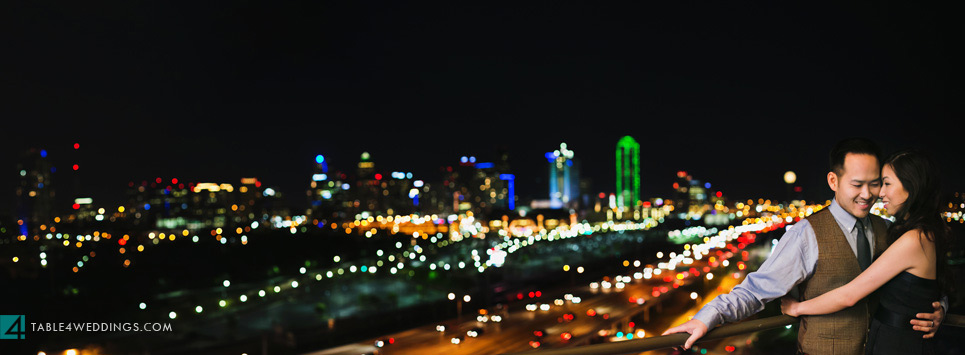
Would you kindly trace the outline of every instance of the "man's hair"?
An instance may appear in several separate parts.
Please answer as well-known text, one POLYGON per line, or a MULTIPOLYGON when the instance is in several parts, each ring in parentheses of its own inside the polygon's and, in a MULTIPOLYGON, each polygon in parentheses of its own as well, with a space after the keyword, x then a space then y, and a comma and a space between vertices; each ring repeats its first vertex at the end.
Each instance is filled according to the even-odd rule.
POLYGON ((839 176, 844 173, 844 162, 847 154, 866 154, 874 156, 880 165, 882 154, 880 148, 872 141, 865 138, 855 137, 845 139, 840 141, 834 146, 830 152, 829 159, 830 170, 839 176))

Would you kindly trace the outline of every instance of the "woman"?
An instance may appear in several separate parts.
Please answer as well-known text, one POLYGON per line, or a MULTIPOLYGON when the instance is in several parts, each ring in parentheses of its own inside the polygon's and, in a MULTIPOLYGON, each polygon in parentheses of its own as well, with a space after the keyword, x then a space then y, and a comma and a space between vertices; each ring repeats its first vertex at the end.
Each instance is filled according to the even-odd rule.
POLYGON ((866 354, 934 354, 934 339, 924 339, 921 332, 914 330, 909 322, 920 312, 931 312, 933 301, 941 296, 943 290, 947 292, 947 286, 944 253, 949 243, 950 231, 940 216, 940 197, 939 172, 932 160, 916 150, 907 150, 895 154, 885 160, 882 170, 882 185, 880 195, 889 214, 895 217, 895 222, 888 231, 889 248, 863 272, 851 282, 815 298, 802 302, 786 297, 782 299, 782 312, 792 316, 829 314, 849 307, 879 289, 880 303, 873 317, 865 350, 866 354))

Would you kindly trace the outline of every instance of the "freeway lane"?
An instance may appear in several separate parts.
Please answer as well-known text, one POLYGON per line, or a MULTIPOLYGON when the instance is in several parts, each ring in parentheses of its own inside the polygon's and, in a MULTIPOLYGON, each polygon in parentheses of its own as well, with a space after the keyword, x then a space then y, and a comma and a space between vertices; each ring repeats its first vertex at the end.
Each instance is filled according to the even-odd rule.
MULTIPOLYGON (((627 331, 626 321, 641 314, 650 307, 651 324, 638 323, 637 329, 644 329, 648 335, 658 335, 675 319, 678 314, 660 314, 661 305, 654 298, 654 290, 665 287, 668 292, 658 295, 663 299, 674 297, 677 303, 694 304, 688 301, 691 290, 698 290, 700 285, 704 283, 705 275, 692 276, 687 272, 681 272, 681 279, 676 278, 677 272, 664 271, 650 279, 635 279, 625 285, 622 290, 616 288, 615 276, 609 278, 610 288, 582 286, 572 289, 563 288, 546 292, 537 300, 528 299, 508 304, 503 311, 490 310, 490 314, 499 314, 503 318, 501 322, 479 322, 471 318, 476 314, 464 317, 465 321, 459 322, 455 319, 444 322, 445 332, 438 332, 434 324, 366 340, 355 344, 356 348, 343 352, 357 354, 359 347, 370 347, 378 340, 394 339, 394 343, 377 350, 379 354, 496 354, 531 350, 530 340, 539 340, 541 348, 554 348, 589 344, 603 329, 611 335, 619 331, 627 331), (579 304, 564 300, 563 305, 555 305, 553 300, 562 299, 567 292, 582 299, 579 304), (549 310, 527 311, 526 304, 538 302, 550 304, 549 310), (478 327, 484 331, 478 338, 466 337, 466 331, 478 327), (545 336, 540 340, 533 334, 534 330, 545 330, 545 336), (573 321, 562 320, 565 313, 576 315, 573 321), (464 336, 460 344, 453 344, 452 337, 464 336), (643 306, 629 301, 644 298, 643 306), (573 336, 567 340, 562 337, 565 331, 573 336), (673 282, 664 281, 668 275, 673 282), (672 290, 686 290, 683 294, 672 290), (659 320, 669 316, 671 320, 659 320), (664 328, 653 327, 658 324, 664 328)), ((722 269, 714 272, 717 279, 734 279, 723 284, 728 289, 738 281, 729 276, 731 272, 722 269)), ((688 267, 703 269, 706 263, 698 261, 688 267)), ((308 353, 312 355, 335 354, 330 350, 308 353)))
MULTIPOLYGON (((703 258, 694 260, 690 256, 690 244, 683 255, 670 254, 671 261, 660 263, 656 269, 650 265, 632 268, 624 261, 626 276, 608 276, 590 286, 563 287, 550 291, 544 290, 542 298, 509 303, 500 313, 504 318, 501 323, 481 323, 470 319, 463 322, 452 320, 445 322, 445 332, 436 332, 436 324, 362 341, 358 345, 370 345, 381 339, 394 338, 394 343, 376 351, 381 354, 498 354, 531 350, 530 342, 536 339, 532 331, 543 328, 546 334, 540 341, 540 348, 569 347, 604 341, 619 341, 618 334, 628 338, 640 336, 639 330, 644 330, 647 336, 654 336, 690 317, 698 306, 724 292, 728 292, 735 285, 769 253, 770 243, 754 243, 754 234, 738 230, 728 236, 738 241, 724 244, 711 238, 708 243, 721 243, 719 247, 708 249, 694 245, 694 252, 700 251, 703 258), (563 293, 570 293, 582 299, 580 303, 567 302, 562 305, 553 305, 555 298, 563 298, 563 293), (526 310, 528 304, 536 301, 551 304, 548 309, 526 310), (466 331, 478 326, 485 332, 478 338, 465 337, 466 331), (568 312, 575 314, 575 319, 568 322, 563 320, 563 315, 568 312), (634 321, 636 327, 630 328, 627 321, 634 321), (461 336, 461 342, 455 343, 452 338, 461 336), (641 297, 645 302, 641 305, 635 301, 641 297), (742 250, 746 245, 755 245, 747 250, 742 250)), ((783 227, 782 220, 774 224, 747 226, 765 232, 783 227)), ((724 341, 707 345, 712 351, 718 349, 724 341)), ((727 345, 739 340, 726 339, 727 345)), ((741 351, 749 350, 750 346, 742 347, 741 351)), ((669 349, 655 353, 673 352, 669 349)))

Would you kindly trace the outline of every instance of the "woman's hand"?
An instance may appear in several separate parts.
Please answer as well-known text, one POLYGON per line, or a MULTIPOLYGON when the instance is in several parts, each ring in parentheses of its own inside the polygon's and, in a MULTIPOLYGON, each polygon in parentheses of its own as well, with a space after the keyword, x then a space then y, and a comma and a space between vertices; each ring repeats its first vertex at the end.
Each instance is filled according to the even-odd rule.
POLYGON ((781 309, 782 313, 790 316, 797 317, 800 315, 797 308, 800 302, 793 298, 786 296, 781 299, 781 309))

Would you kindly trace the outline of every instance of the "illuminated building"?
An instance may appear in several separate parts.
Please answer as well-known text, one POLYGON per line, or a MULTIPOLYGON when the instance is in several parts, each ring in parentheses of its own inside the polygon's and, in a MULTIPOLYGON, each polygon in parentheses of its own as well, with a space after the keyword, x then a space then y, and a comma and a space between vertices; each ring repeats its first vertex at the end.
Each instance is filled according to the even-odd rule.
MULTIPOLYGON (((422 211, 423 200, 428 190, 428 185, 421 180, 415 178, 411 172, 397 171, 381 173, 377 171, 369 153, 365 152, 360 156, 356 177, 354 181, 344 182, 345 175, 339 173, 323 176, 328 179, 338 179, 330 182, 313 181, 316 191, 314 199, 321 198, 323 207, 329 204, 323 200, 332 200, 334 209, 318 216, 324 218, 352 217, 356 215, 387 215, 408 214, 422 211)), ((317 172, 313 180, 321 178, 317 172)))
POLYGON ((640 146, 631 136, 625 136, 618 141, 616 149, 616 184, 617 204, 618 208, 633 207, 641 202, 640 193, 640 175, 639 154, 640 146))
MULTIPOLYGON (((190 197, 191 191, 194 187, 193 184, 187 184, 175 178, 168 180, 159 177, 151 181, 142 181, 139 185, 132 182, 128 183, 128 203, 136 218, 135 224, 150 223, 162 228, 183 228, 188 225, 189 221, 199 219, 188 212, 190 207, 195 207, 195 204, 190 197)), ((200 224, 194 223, 191 227, 198 227, 200 224)))
POLYGON ((460 207, 464 207, 467 211, 469 208, 468 202, 461 204, 466 198, 464 194, 468 193, 468 188, 462 177, 465 171, 461 166, 447 166, 439 168, 443 178, 441 185, 430 191, 430 195, 433 199, 433 205, 441 208, 441 212, 448 214, 454 214, 460 212, 460 207))
POLYGON ((48 151, 40 149, 30 149, 22 153, 16 168, 19 175, 19 184, 16 190, 17 202, 17 217, 25 222, 21 227, 20 234, 29 235, 27 228, 34 228, 40 224, 47 223, 53 218, 55 203, 55 194, 52 175, 56 170, 48 158, 48 151))
POLYGON ((700 205, 705 204, 708 200, 708 196, 707 191, 711 186, 709 182, 702 184, 697 180, 691 180, 691 186, 689 190, 689 200, 691 205, 700 205))
POLYGON ((249 178, 242 178, 241 183, 237 191, 237 203, 230 206, 228 212, 232 219, 229 223, 229 226, 243 225, 248 225, 253 221, 261 221, 265 215, 275 215, 277 214, 288 215, 286 209, 281 202, 282 194, 275 189, 268 187, 263 188, 263 183, 255 177, 249 178))
POLYGON ((685 171, 678 171, 676 175, 676 179, 673 185, 674 192, 673 195, 673 203, 676 209, 680 211, 686 211, 690 200, 689 193, 692 177, 685 171))
POLYGON ((367 152, 363 152, 360 156, 360 160, 358 164, 357 176, 359 180, 371 178, 375 170, 375 163, 371 159, 371 155, 367 152))
POLYGON ((415 178, 411 172, 406 172, 396 171, 391 173, 389 177, 384 179, 380 185, 383 198, 381 205, 377 207, 378 212, 383 212, 388 215, 403 214, 409 214, 422 211, 422 200, 425 193, 429 191, 429 186, 423 181, 415 178))
MULTIPOLYGON (((477 171, 476 164, 477 161, 475 156, 461 156, 459 159, 459 164, 455 166, 447 166, 444 171, 443 194, 448 201, 445 212, 456 214, 468 212, 479 213, 479 208, 482 201, 482 195, 480 179, 484 177, 484 171, 477 171)), ((483 163, 483 167, 487 167, 488 163, 483 163)))
MULTIPOLYGON (((225 183, 199 183, 191 190, 192 194, 190 197, 193 203, 188 214, 201 224, 195 226, 191 229, 227 227, 227 212, 230 210, 228 206, 236 203, 235 194, 231 193, 235 191, 234 185, 225 183)), ((158 225, 161 226, 160 219, 158 225)))
POLYGON ((363 152, 360 157, 354 188, 351 192, 352 199, 345 205, 352 214, 363 212, 369 212, 376 211, 379 207, 382 201, 382 182, 384 175, 375 172, 375 164, 371 159, 369 152, 363 152))
POLYGON ((434 198, 442 198, 449 200, 447 204, 436 206, 430 211, 426 209, 422 212, 443 213, 452 213, 456 214, 470 212, 482 218, 492 218, 499 219, 501 215, 505 214, 516 208, 515 176, 510 173, 508 153, 500 150, 497 154, 498 158, 494 161, 480 161, 474 156, 469 155, 459 157, 459 165, 446 167, 441 170, 444 176, 441 186, 435 186, 428 194, 434 198))
POLYGON ((453 213, 471 212, 475 214, 481 213, 481 209, 485 208, 489 199, 488 193, 495 188, 491 185, 494 178, 498 180, 498 176, 496 177, 492 176, 493 172, 493 164, 488 162, 480 162, 477 166, 477 157, 471 156, 460 156, 459 163, 447 177, 450 182, 449 186, 452 192, 452 205, 453 213))
POLYGON ((407 171, 378 171, 369 153, 363 153, 360 157, 355 176, 348 177, 344 174, 329 168, 328 161, 322 155, 316 156, 310 187, 305 193, 311 206, 306 212, 319 222, 364 216, 422 214, 458 214, 468 212, 481 216, 505 214, 516 206, 515 177, 509 170, 508 155, 502 151, 494 162, 479 162, 475 156, 461 156, 457 165, 441 167, 442 181, 431 184, 407 171))
POLYGON ((133 224, 142 224, 149 228, 168 229, 190 229, 225 228, 249 226, 253 221, 262 221, 264 216, 279 213, 288 214, 280 202, 282 195, 273 188, 263 187, 262 182, 255 178, 241 178, 238 186, 228 183, 185 183, 176 179, 167 180, 158 178, 150 182, 143 181, 139 184, 129 183, 128 197, 129 213, 134 216, 133 224))
POLYGON ((567 149, 566 143, 561 143, 560 149, 544 154, 548 161, 549 173, 549 208, 555 208, 572 207, 579 202, 580 193, 579 174, 579 164, 574 158, 574 151, 567 149))
POLYGON ((498 203, 510 211, 515 210, 517 201, 515 182, 516 176, 512 172, 509 161, 509 155, 504 148, 499 148, 497 151, 498 158, 494 166, 499 179, 505 182, 502 189, 497 193, 497 197, 503 199, 504 205, 498 201, 493 203, 498 203))
POLYGON ((507 187, 506 191, 507 195, 507 209, 511 210, 515 210, 515 202, 516 198, 515 191, 515 176, 512 174, 500 174, 500 180, 503 180, 507 182, 507 187))
POLYGON ((319 218, 325 220, 339 217, 339 212, 344 207, 342 203, 349 199, 348 194, 351 186, 346 182, 346 175, 337 171, 330 172, 327 159, 320 154, 315 157, 312 174, 309 184, 309 188, 307 192, 308 201, 310 205, 309 212, 313 217, 319 218))
POLYGON ((430 189, 430 183, 424 181, 420 182, 423 186, 416 186, 413 183, 413 187, 419 189, 418 204, 417 210, 423 214, 452 214, 454 210, 453 205, 454 182, 452 177, 453 171, 452 166, 441 166, 439 172, 442 180, 432 184, 430 189))
POLYGON ((692 213, 699 214, 706 210, 710 201, 723 203, 723 196, 719 190, 715 193, 711 191, 711 183, 707 182, 702 182, 694 178, 685 171, 678 171, 676 180, 673 185, 674 191, 674 195, 673 199, 676 211, 676 213, 692 213))
POLYGON ((507 211, 515 208, 515 176, 507 173, 508 171, 498 169, 495 163, 476 163, 473 182, 474 194, 472 200, 477 207, 475 212, 480 213, 484 216, 490 216, 495 210, 503 210, 507 211))

